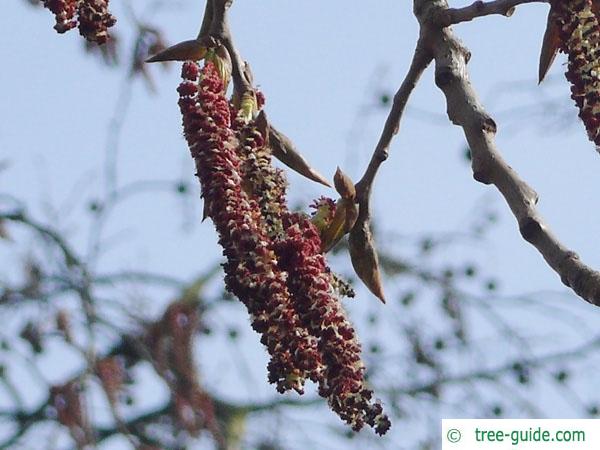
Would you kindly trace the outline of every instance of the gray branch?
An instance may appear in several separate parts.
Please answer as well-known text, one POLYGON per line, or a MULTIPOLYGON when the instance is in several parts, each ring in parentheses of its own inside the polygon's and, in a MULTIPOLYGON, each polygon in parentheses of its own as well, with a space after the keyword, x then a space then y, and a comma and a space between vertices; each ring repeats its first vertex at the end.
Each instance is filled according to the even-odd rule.
POLYGON ((462 127, 471 151, 473 175, 476 180, 485 184, 493 184, 500 191, 517 220, 522 237, 538 250, 550 266, 561 278, 562 282, 582 298, 592 304, 600 306, 600 273, 585 265, 574 252, 565 247, 554 235, 537 210, 538 195, 503 159, 495 144, 496 124, 482 106, 468 76, 467 65, 470 55, 450 29, 441 27, 433 18, 442 16, 448 5, 446 0, 414 0, 415 12, 435 60, 435 81, 446 97, 448 118, 456 125, 462 127))

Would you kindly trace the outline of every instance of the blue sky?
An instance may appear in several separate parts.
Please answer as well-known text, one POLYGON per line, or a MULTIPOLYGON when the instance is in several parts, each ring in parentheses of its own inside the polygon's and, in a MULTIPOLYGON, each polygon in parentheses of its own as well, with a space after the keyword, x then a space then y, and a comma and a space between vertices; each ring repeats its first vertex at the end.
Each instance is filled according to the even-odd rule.
MULTIPOLYGON (((267 97, 267 112, 272 122, 294 140, 298 147, 321 173, 332 176, 338 164, 356 180, 369 160, 387 112, 376 104, 378 94, 395 91, 408 67, 418 32, 410 1, 303 1, 269 0, 250 2, 236 1, 231 13, 232 31, 243 57, 251 63, 256 81, 267 97)), ((0 160, 8 159, 11 166, 0 174, 0 189, 27 201, 38 217, 48 217, 49 204, 56 206, 76 198, 80 203, 67 215, 59 211, 57 224, 79 243, 85 243, 89 215, 84 206, 101 192, 107 131, 124 78, 123 71, 105 68, 94 58, 83 56, 81 40, 75 31, 61 37, 54 32, 49 12, 31 7, 24 1, 12 0, 3 4, 0 85, 0 160)), ((473 53, 469 68, 472 80, 486 107, 499 124, 498 145, 505 158, 540 194, 540 210, 558 236, 593 267, 600 267, 600 210, 597 206, 600 189, 600 157, 587 139, 562 74, 564 57, 558 57, 547 84, 536 87, 537 59, 547 11, 545 4, 521 6, 512 18, 491 17, 458 26, 456 32, 473 53), (558 99, 553 105, 571 127, 560 129, 536 115, 517 115, 512 107, 538 104, 545 99, 558 99)), ((401 234, 452 232, 468 227, 474 217, 494 208, 500 218, 483 247, 470 249, 470 256, 498 276, 504 293, 543 292, 568 292, 534 248, 521 239, 515 221, 495 188, 476 183, 463 157, 464 140, 461 130, 444 120, 445 103, 429 68, 411 99, 408 113, 392 145, 390 158, 383 166, 374 191, 374 214, 380 230, 401 234), (428 111, 434 119, 422 120, 428 111)), ((139 268, 189 278, 221 255, 210 222, 182 230, 181 208, 193 224, 201 215, 200 202, 181 204, 164 194, 152 194, 120 207, 104 234, 112 244, 101 259, 100 269, 139 268)), ((119 151, 119 181, 192 179, 193 169, 181 130, 177 101, 178 68, 174 66, 167 71, 152 67, 159 93, 153 96, 139 80, 132 84, 132 102, 125 121, 119 151)), ((149 16, 149 22, 160 26, 171 44, 196 35, 204 2, 184 0, 149 16)), ((306 204, 326 191, 294 175, 289 175, 291 197, 306 204)), ((591 320, 600 323, 600 311, 571 296, 562 297, 577 311, 588 313, 591 320)), ((128 39, 128 18, 117 0, 112 6, 120 21, 116 29, 128 39)), ((446 260, 465 257, 465 248, 447 251, 446 260)), ((146 1, 132 0, 134 11, 143 11, 146 1)), ((0 261, 9 253, 0 250, 0 261)))
MULTIPOLYGON (((383 1, 367 13, 359 2, 339 3, 264 1, 260 8, 241 2, 232 10, 232 26, 244 58, 250 61, 258 83, 267 95, 267 112, 274 123, 292 137, 303 152, 322 173, 331 175, 339 164, 353 177, 358 177, 367 162, 383 122, 384 109, 371 114, 366 124, 355 121, 358 113, 381 90, 394 91, 407 68, 418 29, 408 7, 399 2, 383 1)), ((3 175, 2 186, 34 201, 50 196, 53 203, 65 198, 81 176, 91 198, 100 175, 108 123, 118 96, 122 75, 100 66, 93 58, 83 58, 80 49, 81 43, 75 32, 62 37, 52 32, 49 14, 12 1, 2 19, 5 38, 0 51, 10 66, 0 74, 3 93, 0 146, 12 160, 12 169, 3 175)), ((502 204, 493 188, 475 183, 461 157, 462 131, 446 123, 430 124, 409 113, 392 147, 392 154, 375 186, 375 213, 382 227, 404 233, 456 229, 480 197, 502 204)), ((498 141, 504 156, 541 195, 540 208, 557 234, 593 265, 600 266, 600 258, 589 237, 597 235, 598 225, 589 206, 597 191, 595 172, 600 161, 580 126, 565 134, 541 133, 533 118, 514 122, 506 135, 500 117, 498 141)), ((545 6, 522 6, 512 18, 493 17, 459 26, 456 31, 473 53, 470 68, 472 79, 492 115, 513 106, 539 100, 534 96, 537 55, 545 21, 545 6), (531 81, 531 91, 515 95, 500 84, 526 80, 531 81)), ((155 70, 160 94, 151 96, 139 82, 134 84, 133 101, 121 142, 119 171, 121 181, 182 176, 190 172, 176 107, 177 68, 173 67, 166 75, 155 70)), ((501 226, 495 230, 494 240, 503 244, 490 263, 507 276, 506 288, 515 290, 560 287, 533 248, 522 242, 509 215, 502 214, 501 226), (510 268, 517 260, 531 271, 526 280, 520 280, 510 268)), ((163 27, 170 42, 195 36, 203 3, 183 2, 180 10, 162 10, 149 21, 163 27)), ((410 106, 439 114, 444 112, 443 96, 434 86, 430 69, 412 97, 410 106)), ((292 194, 306 200, 322 192, 320 188, 291 176, 292 194)), ((568 95, 568 85, 560 79, 561 59, 551 72, 560 80, 544 91, 555 97, 568 95)), ((164 228, 154 216, 143 232, 164 232, 164 228)), ((140 205, 139 218, 143 222, 147 205, 140 205)), ((570 120, 575 121, 576 109, 572 107, 570 120)), ((122 30, 128 18, 121 14, 122 30)), ((143 2, 132 2, 138 11, 143 2)))

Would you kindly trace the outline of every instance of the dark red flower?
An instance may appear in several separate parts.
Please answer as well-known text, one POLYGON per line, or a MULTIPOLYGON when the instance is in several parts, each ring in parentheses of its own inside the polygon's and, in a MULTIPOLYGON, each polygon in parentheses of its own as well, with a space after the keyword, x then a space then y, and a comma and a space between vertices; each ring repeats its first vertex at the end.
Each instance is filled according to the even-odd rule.
POLYGON ((108 29, 116 24, 116 19, 108 10, 108 6, 109 0, 43 0, 43 5, 55 15, 56 23, 54 27, 58 33, 64 33, 69 30, 78 27, 80 33, 87 41, 102 44, 106 43, 109 38, 108 29))
POLYGON ((50 403, 56 411, 57 419, 59 423, 68 428, 73 439, 77 444, 78 448, 83 448, 92 442, 91 431, 89 427, 89 422, 86 409, 84 405, 84 398, 82 392, 80 380, 72 380, 62 385, 50 387, 50 403))
POLYGON ((77 21, 75 17, 77 10, 77 6, 80 0, 44 0, 43 5, 55 15, 56 23, 54 29, 59 33, 63 33, 77 26, 77 21))
POLYGON ((109 38, 108 29, 116 24, 116 19, 108 10, 108 6, 109 0, 81 0, 78 9, 79 33, 89 41, 101 44, 106 43, 109 38))
POLYGON ((319 384, 319 394, 327 398, 331 409, 356 430, 360 430, 365 423, 373 427, 378 434, 385 434, 391 425, 380 404, 371 402, 372 391, 366 388, 364 378, 365 368, 361 359, 361 348, 356 338, 354 329, 348 320, 339 299, 334 293, 331 274, 321 250, 321 243, 318 230, 308 217, 301 214, 288 214, 285 218, 286 238, 279 243, 277 252, 281 267, 289 272, 288 286, 302 323, 312 335, 318 338, 319 346, 325 368, 325 377, 319 384))

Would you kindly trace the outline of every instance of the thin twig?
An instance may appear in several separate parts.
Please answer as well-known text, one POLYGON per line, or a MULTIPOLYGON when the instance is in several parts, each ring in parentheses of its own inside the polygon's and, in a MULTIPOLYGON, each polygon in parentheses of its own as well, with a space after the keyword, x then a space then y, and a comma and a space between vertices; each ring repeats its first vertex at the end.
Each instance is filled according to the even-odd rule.
POLYGON ((394 96, 392 107, 390 112, 386 120, 381 136, 372 156, 369 164, 361 180, 356 184, 357 196, 359 203, 368 202, 368 198, 370 194, 372 185, 380 166, 388 157, 390 144, 395 134, 397 134, 407 101, 424 71, 432 60, 432 55, 426 50, 422 40, 419 40, 408 72, 398 91, 394 96))
POLYGON ((210 28, 210 35, 220 41, 226 48, 231 58, 232 64, 232 75, 235 92, 241 97, 243 93, 252 89, 250 81, 245 74, 245 64, 233 42, 228 22, 228 17, 227 12, 232 3, 232 0, 213 0, 213 4, 212 8, 213 12, 212 22, 210 28))
POLYGON ((199 33, 197 39, 200 40, 208 35, 213 19, 213 0, 207 0, 206 3, 203 19, 199 33))
MULTIPOLYGON (((501 376, 514 370, 515 361, 509 361, 493 368, 484 368, 460 374, 449 374, 430 382, 407 387, 399 390, 404 394, 413 396, 419 393, 430 392, 443 385, 445 386, 455 384, 476 380, 488 380, 492 381, 496 380, 501 376)), ((588 352, 600 348, 600 336, 596 336, 588 341, 568 349, 522 359, 520 362, 522 366, 530 368, 539 368, 558 361, 563 362, 588 356, 588 352)))
POLYGON ((491 15, 502 15, 508 17, 512 15, 516 6, 529 3, 548 3, 550 0, 498 0, 487 2, 478 0, 468 6, 460 8, 448 8, 441 10, 436 19, 438 25, 445 27, 464 22, 470 21, 476 18, 491 15))

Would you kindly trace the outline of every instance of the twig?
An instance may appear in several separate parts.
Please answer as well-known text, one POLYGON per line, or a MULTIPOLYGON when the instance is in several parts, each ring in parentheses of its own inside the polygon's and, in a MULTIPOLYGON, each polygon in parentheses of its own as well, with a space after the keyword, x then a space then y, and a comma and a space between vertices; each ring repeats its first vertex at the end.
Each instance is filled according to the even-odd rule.
POLYGON ((234 45, 229 26, 227 12, 232 3, 232 0, 212 0, 212 11, 213 15, 209 35, 221 41, 228 51, 232 61, 232 76, 235 92, 241 97, 243 93, 252 89, 250 81, 245 74, 245 64, 239 53, 234 45))
POLYGON ((206 3, 205 10, 201 27, 197 39, 200 40, 208 35, 213 19, 213 0, 207 0, 206 3))
POLYGON ((17 211, 15 212, 8 212, 6 213, 0 212, 0 218, 9 221, 20 223, 25 226, 34 230, 43 237, 48 239, 56 244, 61 251, 64 257, 66 266, 70 268, 77 266, 82 268, 82 263, 70 246, 57 231, 50 228, 35 221, 29 217, 22 211, 17 211))
MULTIPOLYGON (((412 396, 425 392, 430 392, 443 385, 449 385, 462 383, 475 380, 495 380, 501 376, 514 370, 515 361, 510 361, 506 363, 495 367, 479 369, 461 374, 454 374, 446 375, 431 382, 407 387, 399 390, 401 393, 412 396)), ((577 346, 561 351, 531 357, 522 359, 520 362, 524 367, 533 368, 539 368, 557 361, 562 362, 588 356, 588 352, 598 349, 600 346, 600 336, 597 336, 592 339, 577 346)))
POLYGON ((548 3, 550 0, 498 0, 487 2, 478 0, 470 5, 462 8, 447 8, 440 11, 436 19, 438 25, 445 27, 464 22, 470 21, 476 18, 491 15, 502 15, 508 17, 513 15, 515 7, 522 4, 533 3, 548 3))
POLYGON ((11 448, 14 445, 23 437, 24 437, 32 426, 36 425, 40 422, 47 420, 46 409, 49 404, 49 400, 46 400, 37 407, 36 409, 29 413, 21 410, 8 412, 8 411, 2 412, 2 416, 6 417, 10 416, 14 417, 16 422, 18 423, 18 427, 10 436, 0 443, 0 450, 11 448))
POLYGON ((419 79, 432 60, 432 56, 425 48, 423 41, 420 39, 417 45, 410 68, 398 91, 394 96, 392 107, 385 124, 381 136, 372 156, 369 164, 362 178, 356 185, 357 196, 359 203, 363 204, 368 202, 372 185, 380 166, 388 157, 390 144, 395 134, 397 134, 406 104, 419 79))

